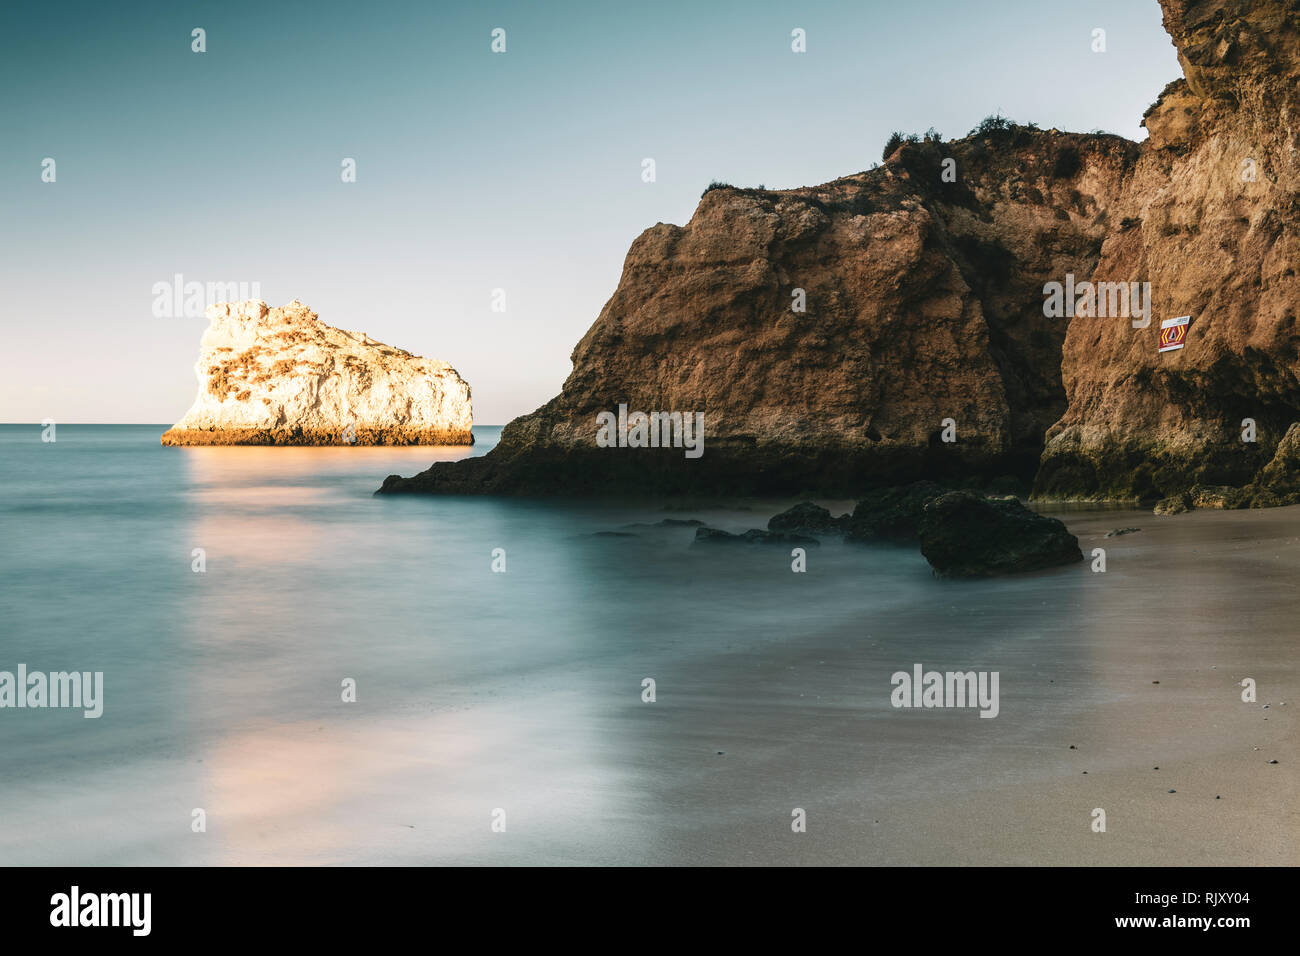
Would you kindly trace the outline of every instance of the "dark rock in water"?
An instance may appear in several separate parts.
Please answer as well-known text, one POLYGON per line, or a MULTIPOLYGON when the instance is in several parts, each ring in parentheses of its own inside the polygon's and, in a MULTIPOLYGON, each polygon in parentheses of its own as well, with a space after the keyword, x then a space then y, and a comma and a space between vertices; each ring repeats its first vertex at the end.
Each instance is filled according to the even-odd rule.
POLYGON ((806 545, 819 546, 820 543, 817 538, 794 532, 777 532, 759 529, 752 529, 743 533, 740 538, 758 543, 806 545))
POLYGON ((850 518, 848 514, 837 518, 832 516, 828 509, 807 501, 796 505, 770 519, 767 526, 770 531, 785 532, 807 535, 843 533, 847 528, 850 518))
POLYGON ((638 537, 634 533, 622 531, 598 531, 591 534, 592 537, 638 537))
POLYGON ((675 528, 694 528, 703 526, 706 522, 696 519, 680 519, 666 518, 654 523, 638 522, 625 524, 620 527, 626 530, 637 530, 675 528))
POLYGON ((899 542, 915 540, 918 536, 919 526, 925 505, 949 490, 929 481, 921 481, 903 487, 884 489, 873 492, 858 503, 848 522, 847 539, 859 541, 881 539, 899 542))
POLYGON ((696 529, 695 543, 789 544, 804 546, 819 546, 820 542, 815 538, 789 532, 776 532, 759 529, 752 529, 740 534, 734 534, 717 529, 702 527, 696 529))
POLYGON ((1120 529, 1115 529, 1108 532, 1104 536, 1108 538, 1125 535, 1133 533, 1140 532, 1142 528, 1132 527, 1128 527, 1120 529))
POLYGON ((1074 563, 1084 559, 1077 540, 1059 520, 1032 512, 1017 500, 990 500, 970 492, 961 491, 942 494, 925 505, 918 529, 922 553, 938 574, 954 577, 977 577, 1022 572, 1074 563))

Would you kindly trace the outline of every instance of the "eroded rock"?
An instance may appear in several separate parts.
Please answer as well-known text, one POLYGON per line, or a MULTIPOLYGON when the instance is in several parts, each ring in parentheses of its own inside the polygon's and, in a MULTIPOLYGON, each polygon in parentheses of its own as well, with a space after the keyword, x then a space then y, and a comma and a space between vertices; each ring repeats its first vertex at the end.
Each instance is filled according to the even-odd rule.
POLYGON ((414 478, 388 477, 381 491, 451 493, 725 495, 856 497, 872 487, 943 477, 953 481, 1009 474, 1031 481, 1046 430, 1066 409, 1059 371, 1065 324, 1043 316, 1041 286, 1069 271, 1090 271, 1113 224, 1108 211, 1138 153, 1138 146, 1117 136, 1072 134, 1018 127, 946 143, 904 144, 884 166, 813 187, 784 190, 719 188, 708 191, 686 225, 657 224, 633 242, 614 293, 573 352, 573 370, 556 399, 507 425, 496 448, 481 458, 438 464, 414 478), (703 412, 706 438, 702 457, 691 461, 675 448, 596 447, 597 415, 625 403, 632 409, 703 412), (946 159, 961 172, 953 182, 943 176, 946 159))
MULTIPOLYGON (((1150 281, 1153 304, 1150 326, 1137 329, 1121 318, 1074 318, 1064 341, 1062 372, 1069 408, 1049 432, 1034 493, 1039 497, 1146 500, 1174 498, 1198 485, 1239 489, 1258 484, 1283 501, 1273 484, 1292 487, 1300 476, 1292 462, 1263 474, 1290 428, 1300 417, 1300 276, 1300 128, 1295 121, 1300 105, 1300 5, 1290 0, 1162 0, 1165 25, 1177 47, 1185 78, 1170 84, 1143 120, 1151 135, 1111 212, 1131 226, 1107 235, 1092 280, 1150 281), (1191 315, 1185 348, 1158 352, 1161 320, 1191 315), (1247 418, 1253 422, 1257 440, 1242 440, 1247 418)), ((1271 500, 1252 491, 1241 506, 1271 500)))
POLYGON ((269 308, 264 301, 249 301, 211 305, 206 313, 210 323, 203 336, 195 372, 199 382, 197 398, 187 414, 161 437, 164 445, 227 444, 313 445, 342 443, 363 445, 472 444, 471 388, 448 363, 420 357, 374 340, 364 333, 344 331, 319 322, 317 315, 296 299, 282 308, 269 308))
POLYGON ((768 530, 779 532, 789 532, 802 535, 841 534, 847 530, 850 516, 833 517, 830 511, 812 502, 802 502, 769 519, 768 530))

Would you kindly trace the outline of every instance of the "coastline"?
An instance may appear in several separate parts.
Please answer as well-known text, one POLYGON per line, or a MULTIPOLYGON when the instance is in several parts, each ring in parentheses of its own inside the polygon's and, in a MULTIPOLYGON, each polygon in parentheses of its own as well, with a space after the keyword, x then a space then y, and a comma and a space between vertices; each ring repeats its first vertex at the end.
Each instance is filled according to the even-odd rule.
POLYGON ((347 434, 341 429, 328 429, 296 427, 291 429, 247 428, 169 429, 162 434, 160 441, 164 446, 235 445, 362 445, 408 446, 417 445, 473 445, 474 439, 471 430, 458 428, 366 427, 362 426, 347 434))

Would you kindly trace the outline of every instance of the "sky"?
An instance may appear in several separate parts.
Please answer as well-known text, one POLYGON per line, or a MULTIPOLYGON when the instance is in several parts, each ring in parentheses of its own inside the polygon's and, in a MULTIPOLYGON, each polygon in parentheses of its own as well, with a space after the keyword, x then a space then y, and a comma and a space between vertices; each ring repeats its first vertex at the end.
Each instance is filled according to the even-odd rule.
POLYGON ((930 0, 831 2, 395 2, 56 3, 6 5, 0 29, 0 422, 173 423, 192 405, 202 317, 154 315, 156 282, 254 282, 271 306, 300 298, 326 322, 453 365, 472 386, 476 424, 501 424, 553 398, 571 369, 570 353, 616 288, 627 248, 656 222, 686 223, 710 180, 776 189, 818 184, 871 167, 892 129, 963 136, 989 113, 1072 131, 1105 130, 1141 140, 1140 115, 1180 70, 1156 0, 930 0), (806 31, 806 53, 791 51, 794 29, 806 31), (193 52, 193 29, 205 30, 206 52, 193 52), (355 182, 342 182, 343 160, 355 160, 355 182), (505 290, 505 312, 492 310, 494 289, 505 290), (505 30, 505 53, 491 50, 497 28, 505 30), (1105 52, 1092 51, 1096 28, 1105 30, 1105 52), (53 182, 42 181, 46 158, 55 160, 53 182), (655 180, 642 181, 646 158, 655 162, 655 180))

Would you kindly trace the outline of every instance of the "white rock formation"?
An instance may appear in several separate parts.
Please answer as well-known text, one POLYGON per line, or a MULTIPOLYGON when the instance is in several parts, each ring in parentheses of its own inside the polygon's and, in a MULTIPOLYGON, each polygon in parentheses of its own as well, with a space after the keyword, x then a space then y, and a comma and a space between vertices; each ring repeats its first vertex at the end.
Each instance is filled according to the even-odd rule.
POLYGON ((319 321, 316 314, 296 299, 282 308, 270 308, 261 300, 210 305, 205 313, 210 323, 202 338, 200 358, 194 367, 199 385, 196 400, 186 415, 161 437, 164 445, 223 444, 471 444, 472 413, 470 387, 447 362, 427 359, 375 341, 364 333, 339 330, 319 321))

